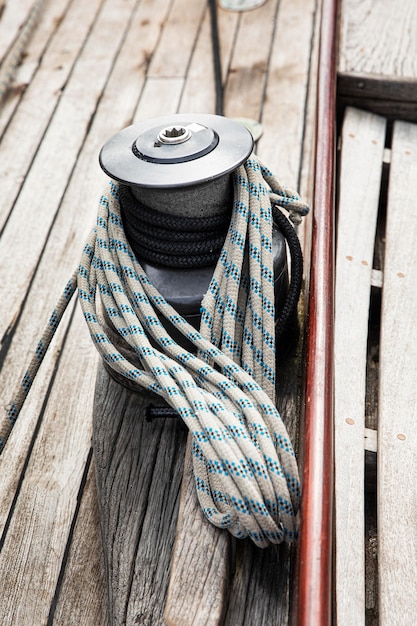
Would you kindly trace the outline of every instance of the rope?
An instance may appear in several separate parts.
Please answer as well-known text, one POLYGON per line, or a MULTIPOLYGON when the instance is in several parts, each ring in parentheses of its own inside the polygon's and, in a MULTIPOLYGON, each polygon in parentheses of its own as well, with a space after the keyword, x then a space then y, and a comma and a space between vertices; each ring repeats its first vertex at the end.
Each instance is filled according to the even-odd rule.
POLYGON ((21 30, 12 46, 2 62, 0 68, 0 106, 4 99, 14 78, 17 68, 34 29, 38 21, 40 13, 46 0, 36 0, 33 5, 25 22, 21 30))
MULTIPOLYGON (((274 404, 275 382, 274 299, 272 267, 272 221, 271 194, 275 203, 290 209, 297 214, 306 214, 307 208, 296 195, 275 184, 274 176, 253 156, 234 173, 235 197, 229 231, 209 288, 202 304, 201 332, 196 331, 164 299, 152 285, 133 253, 124 232, 118 196, 119 187, 111 181, 109 193, 101 198, 96 226, 85 247, 78 271, 78 295, 91 336, 105 363, 119 375, 145 389, 159 394, 176 410, 192 433, 194 474, 198 497, 204 514, 216 526, 227 529, 237 537, 249 537, 259 546, 294 540, 297 534, 296 515, 299 507, 300 489, 295 455, 285 427, 274 404), (196 353, 187 352, 167 334, 159 318, 165 318, 195 346, 196 353), (100 319, 97 310, 98 297, 117 334, 117 342, 100 319)), ((9 406, 8 421, 14 423, 44 354, 51 333, 76 286, 73 275, 40 343, 15 401, 9 406)), ((0 447, 6 442, 3 434, 0 447)))
POLYGON ((134 196, 130 187, 120 184, 119 191, 119 199, 124 229, 128 240, 136 257, 148 261, 167 267, 180 268, 205 267, 215 264, 223 247, 231 215, 227 213, 206 217, 187 217, 175 216, 152 209, 143 204, 134 196))

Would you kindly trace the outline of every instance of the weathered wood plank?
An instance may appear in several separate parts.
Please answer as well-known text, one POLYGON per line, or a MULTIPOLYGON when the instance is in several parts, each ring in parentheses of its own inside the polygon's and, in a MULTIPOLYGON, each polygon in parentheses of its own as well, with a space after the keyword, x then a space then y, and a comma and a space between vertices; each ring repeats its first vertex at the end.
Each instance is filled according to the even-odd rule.
MULTIPOLYGON (((0 393, 2 409, 11 398, 22 371, 30 356, 65 283, 78 263, 88 232, 94 225, 99 197, 108 179, 98 167, 98 152, 101 146, 110 135, 131 122, 144 77, 146 66, 138 68, 137 62, 157 38, 159 31, 157 21, 150 27, 143 24, 155 8, 156 3, 152 0, 141 3, 141 10, 135 15, 106 86, 106 91, 97 108, 94 119, 69 181, 65 181, 67 189, 29 291, 26 295, 24 309, 15 328, 7 353, 2 354, 2 368, 0 372, 0 393), (132 45, 138 37, 141 43, 134 57, 131 53, 132 45), (51 289, 51 267, 53 267, 53 281, 55 286, 51 289), (81 218, 78 208, 82 209, 81 218)), ((40 406, 48 385, 48 380, 52 375, 66 323, 65 319, 58 333, 56 353, 52 350, 47 363, 43 364, 36 392, 40 399, 40 406)), ((30 438, 36 423, 38 412, 34 411, 25 432, 19 432, 16 441, 20 442, 20 469, 14 466, 14 485, 16 486, 30 438)), ((8 510, 4 498, 0 516, 8 510)), ((161 0, 158 7, 162 11, 168 2, 161 0)), ((9 485, 11 495, 14 489, 9 485)))
MULTIPOLYGON (((42 62, 25 93, 13 118, 0 144, 0 159, 5 165, 0 172, 0 181, 3 191, 3 198, 0 208, 0 228, 2 228, 14 206, 24 181, 32 164, 61 96, 62 90, 79 55, 81 48, 96 17, 100 4, 99 0, 89 3, 87 11, 85 4, 80 0, 72 5, 65 18, 56 30, 44 55, 42 62), (13 159, 8 157, 13 153, 13 159)), ((45 163, 51 171, 51 161, 44 158, 45 163)), ((27 203, 33 206, 33 200, 26 199, 27 203)), ((37 52, 42 54, 42 49, 37 48, 37 52)))
POLYGON ((193 50, 205 9, 205 2, 195 1, 191 3, 187 0, 174 0, 172 7, 163 27, 161 39, 149 65, 148 77, 171 77, 184 78, 187 72, 189 60, 193 50))
POLYGON ((274 32, 278 4, 277 0, 271 0, 256 10, 256 13, 246 12, 241 14, 225 91, 225 114, 229 117, 245 117, 259 120, 262 108, 263 97, 265 88, 270 54, 274 32))
MULTIPOLYGON (((64 18, 70 4, 70 0, 58 0, 52 3, 46 2, 43 7, 29 40, 25 48, 19 65, 16 69, 15 75, 0 105, 1 110, 0 121, 0 136, 2 135, 17 107, 24 91, 30 83, 37 69, 42 58, 48 47, 58 25, 64 18)), ((0 18, 0 28, 5 26, 3 18, 0 18)), ((0 40, 3 44, 6 38, 0 33, 0 40)), ((9 1, 8 6, 12 5, 9 1)), ((0 63, 4 63, 4 59, 0 63)))
POLYGON ((417 494, 415 486, 415 461, 417 454, 417 440, 415 436, 415 427, 417 416, 417 328, 415 321, 417 302, 415 279, 417 264, 417 213, 415 209, 417 190, 417 126, 398 121, 394 127, 389 190, 381 329, 378 446, 378 536, 379 582, 379 605, 381 626, 392 624, 403 626, 415 623, 416 607, 415 582, 417 578, 417 537, 416 528, 417 494))
POLYGON ((160 406, 162 401, 143 394, 136 394, 115 382, 104 369, 99 368, 95 399, 93 440, 101 513, 101 518, 109 591, 110 622, 115 625, 140 623, 152 626, 162 625, 172 548, 174 541, 186 439, 186 432, 177 420, 159 420, 147 421, 145 414, 149 402, 160 406))
POLYGON ((336 608, 338 625, 365 624, 365 577, 364 514, 364 461, 365 403, 368 317, 374 247, 385 140, 386 120, 375 115, 348 108, 344 118, 342 136, 341 167, 339 182, 338 234, 336 264, 335 313, 335 491, 336 523, 336 608))
POLYGON ((415 36, 417 21, 417 5, 413 2, 402 3, 400 12, 396 0, 381 0, 377 2, 370 0, 343 0, 341 14, 339 74, 344 75, 344 92, 361 90, 368 97, 381 97, 385 100, 416 100, 417 58, 417 42, 415 36), (383 81, 384 90, 381 91, 380 81, 383 81))
POLYGON ((310 68, 315 22, 316 0, 300 1, 283 0, 280 4, 268 71, 268 78, 263 101, 261 119, 264 130, 264 134, 258 143, 257 151, 283 184, 297 190, 300 178, 301 156, 304 146, 304 136, 307 92, 309 87, 310 68), (292 45, 295 40, 299 43, 296 47, 292 45), (293 52, 289 58, 288 52, 290 48, 293 52))
POLYGON ((226 531, 217 529, 205 519, 196 496, 191 447, 190 435, 187 442, 181 493, 180 507, 170 575, 170 583, 168 591, 164 616, 167 626, 216 626, 222 623, 227 605, 227 594, 230 581, 229 577, 232 569, 232 557, 231 552, 232 536, 226 531))
MULTIPOLYGON (((62 558, 64 554, 82 480, 91 436, 91 423, 88 428, 83 427, 86 415, 91 414, 93 397, 93 384, 96 370, 97 356, 91 349, 90 339, 83 323, 81 311, 77 309, 68 337, 67 348, 63 353, 56 376, 55 384, 44 410, 38 436, 34 446, 10 521, 3 535, 4 541, 0 555, 0 596, 2 600, 2 621, 3 625, 36 624, 46 624, 58 579, 62 558)), ((8 457, 2 454, 1 461, 6 462, 8 457)), ((30 411, 30 399, 25 409, 30 411)))
POLYGON ((135 115, 134 121, 138 123, 144 120, 166 115, 177 112, 184 84, 184 79, 167 77, 163 78, 151 78, 147 77, 144 85, 135 115))
POLYGON ((64 570, 62 582, 57 590, 58 595, 56 605, 51 608, 51 626, 62 626, 69 624, 108 626, 108 618, 107 583, 105 577, 103 550, 101 538, 99 512, 96 489, 94 463, 92 463, 89 470, 85 486, 82 492, 80 508, 75 522, 74 533, 69 539, 70 541, 68 558, 64 564, 64 570))
POLYGON ((0 59, 2 59, 10 48, 24 24, 28 16, 34 0, 21 0, 18 5, 7 2, 1 3, 0 24, 0 59))
MULTIPOLYGON (((191 60, 181 100, 180 112, 205 113, 215 113, 215 85, 213 59, 212 36, 209 9, 205 13, 202 25, 191 60)), ((238 26, 238 14, 219 11, 218 18, 219 43, 220 49, 223 84, 226 80, 235 38, 235 34, 238 26)))

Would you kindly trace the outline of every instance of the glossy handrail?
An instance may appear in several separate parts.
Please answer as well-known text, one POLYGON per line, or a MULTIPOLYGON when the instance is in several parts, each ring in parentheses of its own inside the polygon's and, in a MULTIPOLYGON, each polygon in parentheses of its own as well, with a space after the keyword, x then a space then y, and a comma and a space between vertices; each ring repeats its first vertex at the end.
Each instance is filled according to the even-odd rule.
POLYGON ((332 619, 332 569, 334 458, 333 435, 333 346, 334 294, 334 236, 335 187, 336 105, 336 69, 338 0, 323 0, 322 5, 317 85, 315 170, 314 175, 312 240, 310 278, 308 302, 308 325, 306 344, 306 403, 302 437, 303 485, 301 520, 293 610, 293 623, 297 626, 330 626, 332 619))

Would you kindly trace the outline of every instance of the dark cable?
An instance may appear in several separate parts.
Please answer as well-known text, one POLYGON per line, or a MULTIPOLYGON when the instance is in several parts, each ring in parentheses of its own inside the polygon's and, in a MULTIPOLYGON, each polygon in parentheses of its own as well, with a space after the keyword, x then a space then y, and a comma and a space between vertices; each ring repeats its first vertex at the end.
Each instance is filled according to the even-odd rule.
POLYGON ((221 59, 221 55, 219 35, 217 13, 217 0, 209 0, 209 4, 211 21, 211 30, 212 46, 213 62, 215 86, 215 94, 216 98, 215 107, 215 114, 224 116, 224 93, 222 77, 221 59))
POLYGON ((290 283, 283 308, 281 309, 276 326, 276 343, 280 340, 285 332, 288 328, 296 313, 302 286, 303 276, 303 256, 301 246, 296 232, 293 226, 281 211, 276 205, 272 205, 272 211, 274 223, 278 226, 288 245, 291 259, 291 270, 290 283))
POLYGON ((120 184, 119 191, 119 197, 125 233, 135 255, 139 259, 166 267, 177 268, 190 268, 205 267, 213 265, 217 262, 225 240, 230 221, 231 210, 215 216, 199 217, 189 217, 175 216, 152 209, 143 204, 134 196, 130 187, 120 184))

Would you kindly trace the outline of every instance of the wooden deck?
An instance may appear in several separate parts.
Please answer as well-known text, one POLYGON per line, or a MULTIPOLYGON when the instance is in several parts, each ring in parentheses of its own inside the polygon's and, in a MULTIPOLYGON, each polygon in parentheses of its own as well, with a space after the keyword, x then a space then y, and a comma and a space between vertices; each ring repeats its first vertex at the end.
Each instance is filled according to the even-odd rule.
MULTIPOLYGON (((168 592, 186 446, 186 432, 170 420, 149 423, 136 419, 144 401, 110 379, 99 361, 75 301, 65 316, 0 460, 0 609, 4 626, 158 624, 286 625, 290 623, 295 549, 285 546, 260 552, 246 542, 231 543, 216 533, 211 564, 202 563, 211 580, 209 597, 202 589, 198 575, 180 569, 184 561, 177 559, 168 592), (175 584, 188 585, 192 605, 175 602, 175 584), (95 432, 108 432, 107 446, 95 440, 95 459, 92 453, 93 415, 95 432), (116 516, 117 535, 109 542, 109 529, 116 516), (109 473, 108 456, 116 458, 116 473, 109 473), (99 513, 96 479, 105 504, 99 513), (103 552, 101 530, 111 554, 103 552)), ((338 93, 340 120, 335 356, 335 625, 413 626, 415 622, 416 546, 416 492, 414 484, 417 340, 415 326, 416 221, 417 141, 416 121, 417 77, 415 48, 416 8, 411 2, 400 12, 394 0, 341 0, 338 93)), ((202 0, 57 0, 45 2, 15 78, 0 109, 0 409, 6 407, 66 281, 76 266, 95 219, 97 203, 107 178, 98 167, 98 152, 107 138, 133 122, 175 112, 214 113, 215 94, 208 4, 202 0)), ((312 199, 316 76, 321 0, 268 0, 261 8, 243 14, 218 10, 226 115, 261 120, 264 133, 255 150, 285 185, 299 189, 305 199, 312 199)), ((303 402, 300 351, 281 368, 278 405, 296 441, 303 402)), ((0 58, 6 58, 33 6, 33 0, 0 2, 0 58)))
MULTIPOLYGON (((0 209, 1 406, 7 405, 60 292, 77 263, 86 238, 94 223, 98 199, 106 180, 98 165, 98 151, 109 137, 132 122, 173 112, 214 112, 214 86, 209 14, 206 2, 178 0, 59 0, 46 2, 0 114, 0 174, 3 198, 0 209)), ((91 443, 94 394, 98 360, 75 302, 64 319, 0 460, 1 513, 0 589, 2 624, 78 624, 106 626, 110 619, 91 443)), ((249 14, 219 11, 226 116, 260 119, 265 130, 256 151, 285 184, 297 188, 309 199, 313 148, 315 70, 319 8, 317 0, 271 0, 249 14)), ((164 469, 171 454, 171 475, 177 484, 164 487, 171 497, 164 516, 157 512, 155 525, 146 516, 146 501, 141 509, 151 542, 141 552, 143 598, 134 598, 126 623, 162 624, 183 459, 181 455, 172 458, 172 439, 184 446, 184 433, 168 424, 154 426, 171 445, 149 460, 149 488, 158 491, 151 474, 165 450, 164 469), (161 519, 171 523, 165 557, 157 533, 161 519)), ((239 549, 225 619, 228 624, 288 623, 292 560, 289 549, 274 551, 266 558, 248 546, 239 549)), ((0 57, 6 55, 33 3, 22 0, 17 7, 6 1, 0 22, 0 57)), ((287 418, 295 435, 300 399, 297 373, 296 409, 287 418)), ((134 414, 134 401, 122 388, 124 417, 134 414)), ((111 614, 126 610, 115 606, 111 614)))

